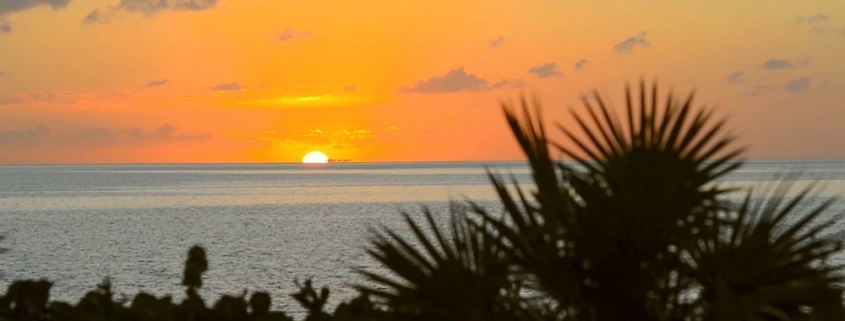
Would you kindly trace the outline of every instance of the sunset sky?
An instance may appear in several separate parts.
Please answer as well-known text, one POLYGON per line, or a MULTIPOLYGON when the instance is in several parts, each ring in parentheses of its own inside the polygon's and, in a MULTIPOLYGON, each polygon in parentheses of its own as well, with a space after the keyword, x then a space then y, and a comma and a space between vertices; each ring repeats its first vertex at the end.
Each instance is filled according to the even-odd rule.
POLYGON ((646 78, 683 94, 695 88, 698 103, 716 107, 745 147, 749 159, 845 159, 845 0, 648 0, 191 0, 0 0, 0 163, 293 162, 299 162, 308 151, 319 150, 333 158, 381 162, 393 161, 514 160, 522 158, 502 119, 501 101, 517 101, 522 94, 539 97, 547 120, 569 125, 568 108, 581 109, 580 94, 595 88, 621 106, 624 84, 646 78))

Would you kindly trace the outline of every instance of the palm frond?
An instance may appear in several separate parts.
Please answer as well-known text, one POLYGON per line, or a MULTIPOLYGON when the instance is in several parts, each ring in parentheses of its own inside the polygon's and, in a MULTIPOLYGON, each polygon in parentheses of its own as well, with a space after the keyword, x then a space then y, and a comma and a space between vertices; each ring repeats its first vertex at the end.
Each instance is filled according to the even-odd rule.
POLYGON ((680 251, 693 245, 694 235, 713 229, 719 208, 716 197, 724 192, 713 182, 740 165, 735 158, 743 149, 731 149, 733 137, 723 133, 723 122, 712 122, 712 112, 705 109, 694 112, 692 95, 680 102, 670 95, 662 106, 658 104, 658 88, 640 83, 638 100, 628 87, 626 91, 626 120, 621 122, 608 103, 595 91, 592 99, 585 98, 586 116, 572 112, 578 133, 562 126, 558 127, 571 144, 555 144, 548 141, 539 113, 532 117, 527 100, 522 100, 522 119, 508 106, 504 106, 506 119, 530 163, 536 188, 534 200, 525 200, 520 190, 513 198, 500 180, 490 177, 507 212, 505 218, 479 213, 511 247, 521 268, 536 276, 538 289, 556 300, 558 307, 570 317, 591 319, 646 318, 664 313, 692 281, 676 272, 680 251), (565 155, 574 159, 579 167, 553 161, 549 154, 548 145, 555 146, 565 155), (618 305, 630 308, 621 312, 618 305))
POLYGON ((752 203, 750 195, 738 208, 723 201, 728 189, 721 187, 718 180, 743 164, 736 159, 744 149, 734 147, 734 137, 725 132, 725 121, 715 119, 711 110, 694 106, 692 93, 680 100, 672 93, 660 101, 658 87, 640 83, 637 98, 630 87, 626 89, 624 119, 597 93, 584 101, 586 113, 572 112, 575 130, 558 125, 567 143, 549 141, 536 100, 533 106, 523 97, 520 108, 503 105, 507 123, 530 164, 535 188, 528 193, 487 170, 504 212, 497 215, 470 201, 473 217, 453 214, 448 229, 439 227, 430 212, 425 211, 426 226, 405 216, 412 238, 385 230, 375 230, 370 254, 393 273, 390 277, 370 271, 359 271, 376 287, 360 286, 359 290, 383 301, 391 311, 388 315, 404 320, 492 320, 526 318, 553 320, 838 320, 845 316, 842 305, 843 268, 829 264, 830 256, 842 250, 842 242, 826 234, 836 221, 822 216, 829 204, 814 207, 805 213, 809 191, 787 199, 784 187, 769 196, 768 203, 752 203), (552 160, 550 147, 575 160, 575 165, 552 160))
POLYGON ((478 230, 484 227, 471 223, 461 211, 453 209, 447 230, 440 227, 429 210, 423 211, 428 226, 421 226, 407 214, 403 214, 413 237, 409 239, 385 229, 373 230, 372 248, 367 252, 391 272, 391 277, 370 271, 358 271, 374 285, 356 287, 362 292, 382 300, 389 310, 388 316, 396 320, 511 320, 515 318, 514 310, 519 309, 502 293, 510 286, 509 271, 506 255, 500 241, 478 230))
POLYGON ((838 217, 821 217, 830 205, 830 200, 815 206, 807 204, 810 188, 793 197, 786 197, 787 184, 770 194, 764 203, 752 204, 750 192, 740 207, 734 220, 723 224, 719 234, 690 252, 695 267, 691 273, 703 289, 700 300, 707 305, 710 318, 716 320, 782 319, 787 320, 841 320, 845 315, 842 304, 843 282, 842 267, 830 264, 831 255, 842 250, 842 241, 827 234, 838 217), (798 212, 802 208, 810 208, 804 212, 798 212))

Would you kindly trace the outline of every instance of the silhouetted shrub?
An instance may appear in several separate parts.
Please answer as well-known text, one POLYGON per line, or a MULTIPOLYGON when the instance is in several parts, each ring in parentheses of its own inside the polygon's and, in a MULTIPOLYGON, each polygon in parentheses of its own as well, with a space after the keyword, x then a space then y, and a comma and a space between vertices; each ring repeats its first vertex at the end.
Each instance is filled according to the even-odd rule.
MULTIPOLYGON (((146 321, 180 321, 184 320, 229 321, 293 321, 284 312, 269 312, 271 303, 269 294, 260 292, 254 293, 248 304, 244 297, 223 296, 209 310, 196 291, 202 284, 202 274, 206 271, 208 266, 203 249, 195 245, 189 252, 183 283, 186 287, 187 296, 182 303, 175 304, 169 296, 160 298, 144 293, 138 293, 128 306, 123 302, 114 300, 108 278, 94 290, 89 292, 75 305, 63 302, 48 302, 49 293, 52 283, 44 280, 38 281, 17 281, 10 285, 5 295, 0 298, 0 320, 14 320, 27 321, 31 320, 94 321, 119 320, 146 321)), ((314 310, 310 313, 317 315, 326 315, 324 311, 314 310)), ((326 289, 321 306, 329 294, 326 289)), ((330 318, 314 320, 334 320, 330 318)))

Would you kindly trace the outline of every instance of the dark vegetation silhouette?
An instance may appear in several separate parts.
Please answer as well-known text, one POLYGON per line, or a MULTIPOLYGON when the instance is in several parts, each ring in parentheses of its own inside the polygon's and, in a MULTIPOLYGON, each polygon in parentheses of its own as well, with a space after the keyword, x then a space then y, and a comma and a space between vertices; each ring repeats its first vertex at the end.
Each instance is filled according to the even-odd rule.
MULTIPOLYGON (((755 201, 750 191, 733 191, 722 187, 717 179, 742 166, 737 158, 742 150, 733 146, 734 137, 724 133, 724 120, 713 120, 711 110, 694 107, 692 94, 679 100, 670 93, 661 104, 656 87, 640 83, 638 95, 627 89, 625 114, 621 120, 596 92, 593 99, 584 99, 586 111, 572 114, 576 128, 559 127, 569 144, 550 142, 540 117, 539 104, 522 101, 521 118, 513 107, 504 104, 505 116, 532 169, 535 189, 529 192, 507 184, 500 176, 489 174, 502 203, 502 212, 492 213, 471 202, 452 204, 448 224, 439 225, 434 214, 425 210, 422 224, 403 214, 410 231, 406 236, 385 228, 374 228, 367 252, 390 272, 386 274, 360 269, 367 283, 355 286, 360 296, 338 306, 332 314, 324 311, 330 290, 314 288, 311 279, 297 284, 300 291, 291 296, 308 311, 305 321, 424 320, 807 320, 844 320, 842 267, 829 262, 843 247, 831 228, 839 217, 826 212, 830 203, 809 205, 810 190, 787 197, 788 185, 772 187, 764 201, 755 201), (729 201, 728 192, 747 193, 743 201, 729 201), (551 155, 555 150, 575 162, 554 161, 551 155)), ((108 280, 74 304, 49 301, 49 281, 17 281, 0 300, 0 320, 293 320, 282 312, 272 312, 270 295, 259 292, 249 296, 224 296, 208 308, 197 292, 208 265, 203 248, 190 249, 183 280, 187 296, 181 303, 140 293, 130 303, 113 299, 108 280)))

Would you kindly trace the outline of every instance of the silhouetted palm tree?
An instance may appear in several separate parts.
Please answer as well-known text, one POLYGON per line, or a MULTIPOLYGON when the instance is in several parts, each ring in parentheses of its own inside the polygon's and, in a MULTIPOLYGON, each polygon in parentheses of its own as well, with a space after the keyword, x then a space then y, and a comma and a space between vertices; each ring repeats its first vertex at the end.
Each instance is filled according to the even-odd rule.
POLYGON ((431 319, 494 320, 506 316, 526 319, 601 320, 800 320, 843 319, 840 268, 827 263, 830 255, 841 250, 841 241, 824 234, 832 221, 818 223, 826 204, 804 212, 806 192, 788 201, 783 194, 773 194, 770 202, 752 203, 749 198, 739 206, 726 201, 718 179, 742 165, 736 158, 743 150, 731 147, 733 137, 723 133, 724 121, 713 121, 710 110, 692 108, 692 95, 678 101, 670 94, 663 104, 659 104, 657 86, 640 85, 638 102, 627 89, 626 117, 623 123, 595 92, 593 101, 585 98, 586 114, 572 113, 580 133, 561 127, 570 144, 550 143, 539 115, 532 120, 530 105, 523 99, 523 121, 507 104, 504 108, 507 121, 530 163, 536 188, 530 196, 521 191, 512 194, 500 177, 490 175, 505 210, 504 215, 489 213, 476 205, 474 219, 452 214, 452 238, 444 237, 427 212, 436 243, 425 236, 425 232, 408 218, 408 223, 423 251, 389 230, 376 234, 370 253, 400 278, 394 280, 365 271, 368 278, 387 287, 382 291, 362 286, 362 290, 381 298, 390 311, 408 312, 431 319), (552 160, 549 149, 554 147, 575 161, 575 165, 552 160), (528 291, 506 291, 526 284, 528 291), (537 292, 540 298, 527 299, 537 292))

